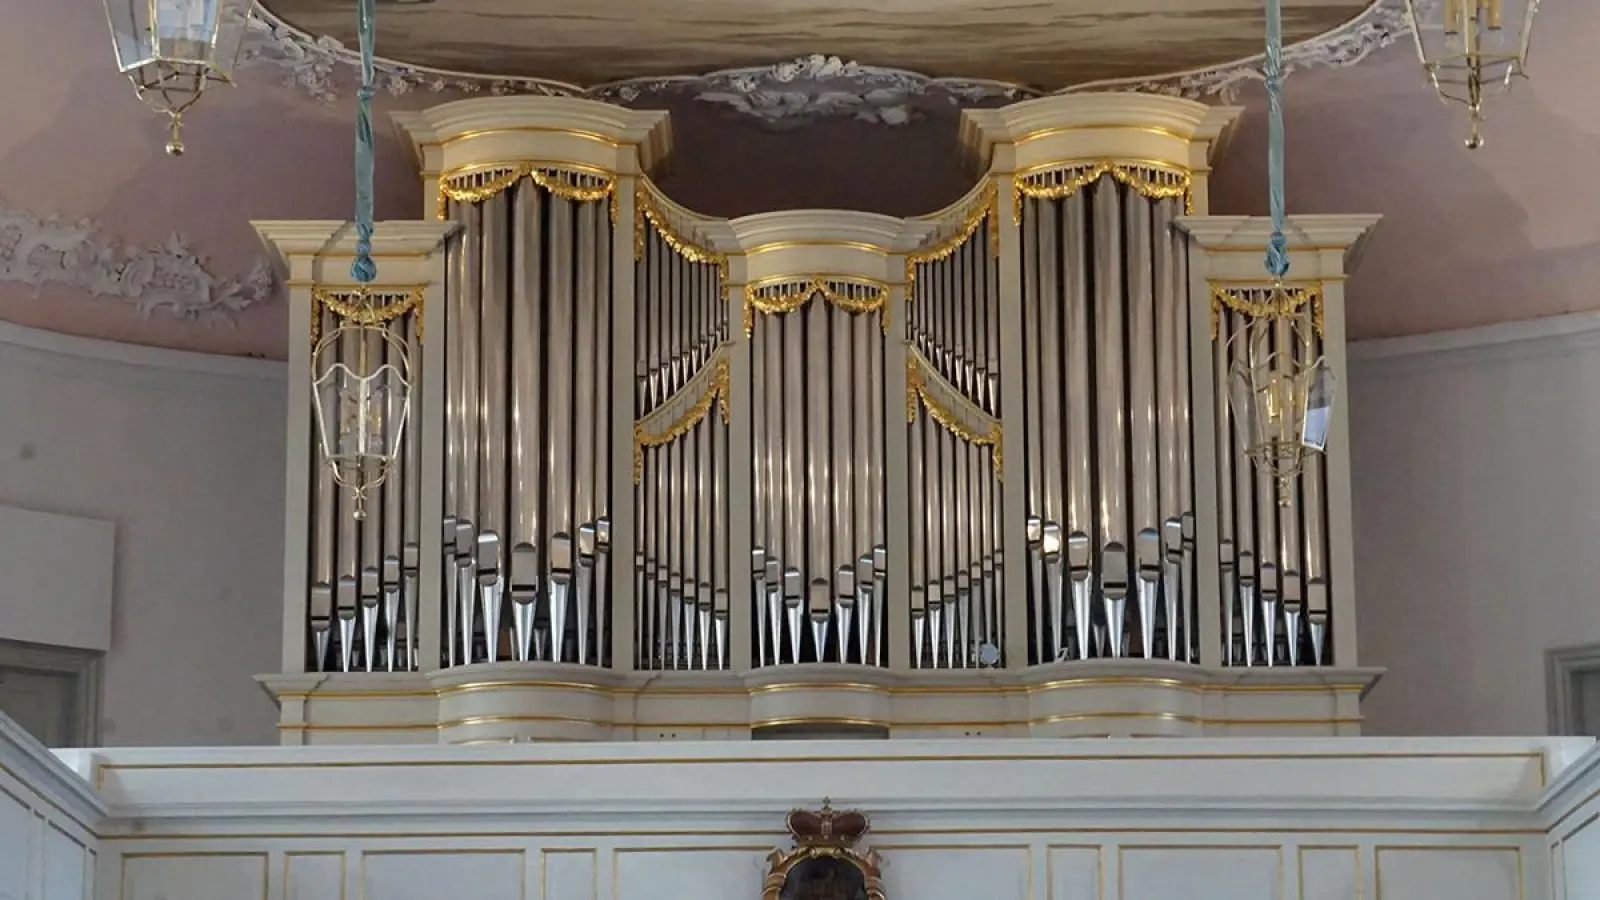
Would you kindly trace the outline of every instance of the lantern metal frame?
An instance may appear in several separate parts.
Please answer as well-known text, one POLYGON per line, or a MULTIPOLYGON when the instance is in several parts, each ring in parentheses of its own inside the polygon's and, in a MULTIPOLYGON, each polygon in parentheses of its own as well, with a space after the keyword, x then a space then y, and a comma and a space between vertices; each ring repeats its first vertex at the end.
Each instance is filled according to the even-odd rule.
POLYGON ((1482 146, 1483 102, 1495 93, 1508 90, 1517 78, 1526 78, 1526 65, 1540 0, 1523 0, 1526 6, 1512 49, 1483 50, 1483 34, 1505 31, 1503 0, 1404 0, 1418 58, 1434 90, 1444 102, 1461 104, 1468 109, 1470 118, 1466 147, 1473 150, 1482 146), (1442 35, 1444 49, 1429 46, 1426 34, 1442 35))
POLYGON ((197 102, 210 84, 232 84, 232 72, 241 56, 254 0, 185 0, 185 6, 168 5, 173 0, 103 0, 119 70, 130 79, 141 102, 170 119, 170 136, 165 150, 173 156, 183 155, 182 116, 197 102), (194 8, 210 12, 209 21, 201 20, 197 36, 180 39, 163 34, 162 22, 194 8), (187 52, 204 48, 204 53, 187 52))
POLYGON ((1227 400, 1242 452, 1257 468, 1275 480, 1279 506, 1292 506, 1294 480, 1300 475, 1311 455, 1325 450, 1329 424, 1327 414, 1337 400, 1338 383, 1323 353, 1311 293, 1288 289, 1280 282, 1274 282, 1265 303, 1245 314, 1245 323, 1229 337, 1226 352, 1230 361, 1227 400))
POLYGON ((410 419, 412 380, 411 361, 406 343, 389 329, 386 321, 376 322, 349 317, 318 341, 311 354, 312 395, 319 448, 336 484, 351 491, 354 501, 353 518, 365 519, 368 496, 391 476, 404 443, 404 433, 410 419), (373 429, 382 445, 381 452, 344 452, 338 446, 352 420, 359 429, 373 429), (404 394, 395 405, 400 420, 392 425, 384 421, 382 407, 392 402, 382 393, 395 385, 382 383, 385 370, 392 370, 404 394), (337 379, 342 368, 358 388, 353 396, 342 386, 334 400, 336 408, 328 410, 324 388, 330 379, 337 379), (342 357, 341 348, 347 344, 355 347, 354 367, 342 357), (377 344, 377 361, 373 363, 374 344, 377 344))

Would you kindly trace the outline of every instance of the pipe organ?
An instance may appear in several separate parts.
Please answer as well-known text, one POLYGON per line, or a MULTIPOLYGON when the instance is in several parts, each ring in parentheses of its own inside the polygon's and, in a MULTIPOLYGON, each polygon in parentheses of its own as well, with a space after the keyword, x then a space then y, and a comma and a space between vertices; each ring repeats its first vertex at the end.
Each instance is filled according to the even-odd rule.
MULTIPOLYGON (((286 268, 296 333, 291 411, 283 673, 262 678, 280 701, 286 742, 734 738, 823 730, 862 735, 1350 734, 1359 731, 1359 698, 1379 674, 1356 664, 1350 550, 1348 443, 1337 407, 1327 451, 1297 476, 1286 498, 1239 453, 1228 408, 1230 336, 1261 308, 1265 219, 1207 215, 1207 176, 1238 110, 1147 94, 1057 96, 962 114, 962 139, 977 174, 971 192, 947 209, 914 219, 811 209, 720 220, 679 207, 650 180, 671 149, 666 115, 565 98, 484 97, 396 117, 417 148, 428 201, 425 221, 379 223, 380 305, 356 306, 343 268, 354 242, 344 223, 257 223, 286 268), (314 451, 310 342, 353 317, 378 320, 406 348, 418 384, 397 466, 356 520, 314 451)), ((1293 217, 1290 287, 1336 377, 1342 374, 1344 273, 1373 216, 1293 217)))

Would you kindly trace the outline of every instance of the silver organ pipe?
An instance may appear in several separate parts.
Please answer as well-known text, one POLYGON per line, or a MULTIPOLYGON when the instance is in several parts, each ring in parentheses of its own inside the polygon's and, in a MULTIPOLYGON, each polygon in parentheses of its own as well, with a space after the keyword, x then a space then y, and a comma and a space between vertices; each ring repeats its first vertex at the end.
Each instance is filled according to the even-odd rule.
POLYGON ((443 664, 456 665, 512 659, 599 664, 608 645, 609 563, 609 453, 614 450, 603 429, 611 382, 600 360, 609 343, 611 225, 607 213, 612 177, 558 169, 536 169, 516 177, 486 170, 459 184, 446 213, 465 225, 451 246, 445 364, 446 368, 445 540, 441 590, 445 627, 443 664))
POLYGON ((1036 333, 1027 340, 1026 384, 1030 601, 1032 615, 1050 624, 1033 632, 1036 661, 1130 655, 1188 662, 1195 591, 1184 579, 1184 517, 1192 519, 1189 408, 1186 245, 1170 226, 1182 210, 1187 176, 1174 170, 1098 163, 1071 165, 1028 174, 1018 178, 1024 331, 1036 333))
POLYGON ((996 206, 993 185, 984 181, 955 206, 942 233, 908 259, 909 300, 907 318, 907 409, 910 516, 913 667, 947 669, 1000 665, 1003 642, 1000 566, 999 449, 1001 438, 998 395, 998 261, 994 237, 996 206))
MULTIPOLYGON (((727 514, 729 467, 728 400, 729 376, 727 304, 723 302, 724 258, 707 248, 696 232, 693 218, 647 188, 638 194, 640 220, 637 227, 635 320, 642 377, 637 396, 635 443, 640 556, 636 561, 636 658, 639 669, 725 670, 729 661, 728 608, 732 572, 727 514)), ((767 566, 763 559, 756 581, 767 584, 767 566)))
POLYGON ((885 666, 884 639, 887 583, 876 572, 885 532, 880 379, 888 318, 888 286, 870 280, 842 277, 812 280, 777 280, 749 285, 745 291, 746 334, 751 346, 750 389, 752 396, 756 483, 750 513, 758 567, 752 566, 756 662, 765 666, 813 661, 885 666))

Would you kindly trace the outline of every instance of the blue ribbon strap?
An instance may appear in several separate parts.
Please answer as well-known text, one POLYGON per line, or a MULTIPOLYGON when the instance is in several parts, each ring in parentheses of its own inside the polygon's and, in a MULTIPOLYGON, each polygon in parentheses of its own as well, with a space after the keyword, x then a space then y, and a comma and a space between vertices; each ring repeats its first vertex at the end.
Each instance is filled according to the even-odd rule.
POLYGON ((372 283, 377 277, 377 267, 371 255, 374 226, 373 218, 374 142, 371 118, 371 105, 374 93, 374 0, 358 0, 358 30, 361 60, 362 83, 358 93, 355 159, 355 219, 357 239, 355 256, 350 269, 352 278, 363 285, 372 283))
POLYGON ((1265 261, 1266 270, 1276 279, 1283 279, 1289 268, 1285 233, 1284 150, 1284 126, 1281 94, 1283 81, 1282 58, 1281 0, 1266 0, 1266 28, 1267 40, 1264 69, 1269 121, 1268 150, 1269 202, 1272 230, 1265 261))

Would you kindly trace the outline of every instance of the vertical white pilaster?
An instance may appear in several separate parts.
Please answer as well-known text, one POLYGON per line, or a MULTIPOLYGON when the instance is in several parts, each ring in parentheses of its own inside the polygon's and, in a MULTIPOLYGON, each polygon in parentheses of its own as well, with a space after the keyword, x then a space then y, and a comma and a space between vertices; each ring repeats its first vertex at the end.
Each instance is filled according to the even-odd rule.
POLYGON ((1199 629, 1199 664, 1216 668, 1223 663, 1222 600, 1219 572, 1220 536, 1217 456, 1219 417, 1225 411, 1217 409, 1210 286, 1206 253, 1191 241, 1189 248, 1188 320, 1190 361, 1189 374, 1193 475, 1193 497, 1196 539, 1194 572, 1198 622, 1190 625, 1199 629))
POLYGON ((634 386, 636 265, 634 251, 637 183, 634 175, 618 175, 615 186, 616 216, 613 226, 610 312, 612 328, 611 356, 612 368, 609 427, 612 445, 609 512, 611 520, 611 667, 620 671, 632 671, 636 665, 635 643, 636 519, 632 437, 635 408, 634 386))
POLYGON ((1329 551, 1328 572, 1333 612, 1331 625, 1333 664, 1339 667, 1358 666, 1353 543, 1352 483, 1350 451, 1347 352, 1344 312, 1345 308, 1345 282, 1342 274, 1323 281, 1324 322, 1323 329, 1323 352, 1340 392, 1333 407, 1324 464, 1329 551))
MULTIPOLYGON (((889 329, 885 339, 883 382, 884 478, 885 541, 891 562, 887 586, 887 608, 879 614, 887 616, 887 667, 896 670, 912 670, 909 584, 910 538, 909 481, 907 465, 909 439, 904 408, 907 395, 907 316, 909 284, 892 284, 889 293, 889 329)), ((892 261, 904 271, 903 257, 892 261)))
POLYGON ((299 282, 287 288, 289 311, 286 440, 284 578, 281 666, 284 673, 306 672, 310 542, 311 528, 310 515, 311 473, 316 463, 317 449, 312 438, 311 367, 312 288, 309 283, 299 282))
POLYGON ((729 589, 729 662, 732 672, 743 672, 752 669, 754 656, 752 648, 754 595, 750 564, 754 547, 753 536, 754 511, 752 477, 753 447, 751 341, 742 324, 746 272, 744 257, 729 260, 730 268, 724 289, 729 323, 729 450, 728 459, 730 584, 729 589))
POLYGON ((1002 539, 1005 613, 1004 658, 1007 668, 1023 668, 1029 664, 1028 590, 1025 410, 1025 376, 1022 365, 1023 355, 1022 275, 1020 225, 1011 209, 1015 193, 1013 160, 1000 158, 1014 155, 1013 144, 997 149, 994 206, 990 214, 997 218, 999 262, 1000 376, 1001 403, 1000 418, 1004 436, 1001 451, 1002 539))
POLYGON ((436 668, 441 657, 444 639, 442 623, 442 540, 444 457, 447 423, 446 418, 448 302, 446 257, 441 250, 432 260, 433 276, 425 288, 421 321, 419 406, 414 411, 420 432, 419 565, 419 586, 417 636, 418 670, 425 672, 436 668))

